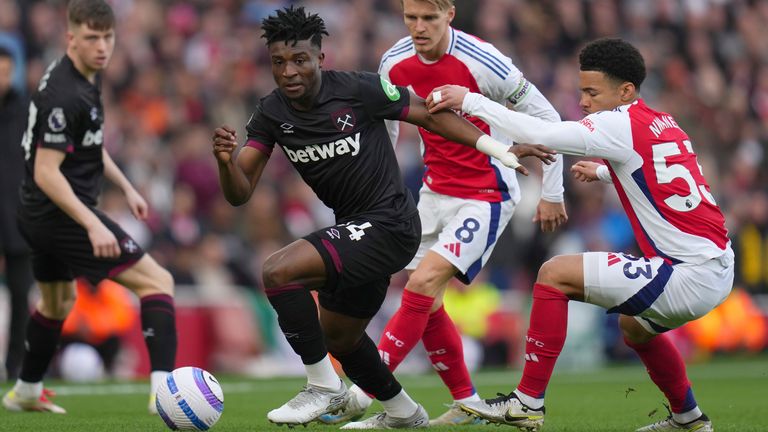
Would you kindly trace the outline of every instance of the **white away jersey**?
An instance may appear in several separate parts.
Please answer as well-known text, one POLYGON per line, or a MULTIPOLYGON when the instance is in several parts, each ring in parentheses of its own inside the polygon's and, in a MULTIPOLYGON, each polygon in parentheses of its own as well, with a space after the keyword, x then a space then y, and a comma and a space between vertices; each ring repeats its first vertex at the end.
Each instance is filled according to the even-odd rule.
POLYGON ((730 248, 724 218, 711 193, 688 137, 669 114, 652 110, 642 100, 608 111, 594 113, 577 122, 565 122, 555 125, 544 124, 537 119, 515 113, 476 94, 468 94, 464 101, 463 110, 500 127, 517 141, 544 144, 563 153, 603 158, 607 164, 615 187, 633 227, 638 244, 647 257, 659 256, 672 263, 684 262, 698 264, 722 255, 730 248))
MULTIPOLYGON (((468 87, 471 91, 481 93, 502 104, 509 102, 517 110, 551 121, 560 121, 559 116, 551 105, 512 63, 510 59, 502 54, 492 45, 466 33, 450 28, 449 32, 450 42, 446 53, 437 62, 426 63, 417 55, 410 37, 403 38, 384 54, 378 72, 393 84, 409 88, 420 97, 426 98, 434 88, 447 84, 453 84, 468 87)), ((456 197, 493 202, 509 200, 519 201, 519 188, 515 175, 515 171, 504 166, 498 161, 476 150, 454 142, 420 128, 419 132, 423 143, 423 156, 426 167, 423 182, 432 190, 438 193, 456 197)), ((562 161, 560 157, 557 163, 545 167, 545 177, 542 197, 553 202, 562 202, 562 161)), ((468 120, 484 132, 502 142, 511 143, 508 137, 478 118, 467 115, 468 120)), ((397 122, 388 124, 394 144, 397 134, 397 122)))

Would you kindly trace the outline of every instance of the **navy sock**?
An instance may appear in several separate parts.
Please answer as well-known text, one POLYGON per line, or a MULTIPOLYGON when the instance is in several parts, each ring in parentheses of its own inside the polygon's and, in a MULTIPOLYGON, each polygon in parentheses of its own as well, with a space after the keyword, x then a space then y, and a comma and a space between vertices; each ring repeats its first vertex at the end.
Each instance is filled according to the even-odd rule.
POLYGON ((174 370, 177 347, 177 339, 174 302, 172 296, 165 294, 156 294, 141 297, 141 317, 142 329, 150 360, 151 371, 170 371, 174 370))
POLYGON ((302 362, 307 365, 317 363, 327 355, 327 349, 325 345, 318 317, 318 312, 316 304, 310 292, 303 287, 298 285, 289 286, 266 290, 266 294, 275 311, 277 312, 279 325, 288 342, 296 353, 302 358, 302 362))
POLYGON ((46 318, 40 312, 36 310, 31 317, 27 325, 26 334, 26 349, 19 377, 23 381, 31 383, 41 382, 48 368, 50 363, 58 348, 63 321, 46 318))
POLYGON ((353 350, 347 353, 331 353, 340 363, 347 376, 364 391, 382 401, 388 400, 400 393, 402 387, 381 359, 377 347, 365 332, 353 350))

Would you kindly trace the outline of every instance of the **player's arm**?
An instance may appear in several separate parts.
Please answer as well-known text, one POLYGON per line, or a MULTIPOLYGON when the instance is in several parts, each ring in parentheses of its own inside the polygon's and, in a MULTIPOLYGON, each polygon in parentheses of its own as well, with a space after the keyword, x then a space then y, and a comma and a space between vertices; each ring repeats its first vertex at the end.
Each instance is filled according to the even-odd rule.
MULTIPOLYGON (((393 147, 396 147, 399 138, 400 126, 400 120, 393 120, 385 119, 384 121, 386 129, 393 147)), ((389 81, 390 79, 389 72, 391 68, 391 65, 386 63, 385 61, 387 53, 385 53, 379 66, 379 73, 385 80, 389 81)))
POLYGON ((67 154, 55 149, 40 147, 37 151, 34 164, 34 181, 43 192, 63 211, 87 231, 96 257, 118 257, 121 252, 115 236, 87 206, 77 197, 68 181, 59 169, 67 154))
POLYGON ((105 177, 120 188, 126 197, 130 209, 132 213, 137 219, 142 220, 146 219, 148 215, 148 206, 145 200, 133 186, 108 153, 104 147, 102 151, 103 156, 104 170, 105 177))
MULTIPOLYGON (((568 220, 564 202, 563 171, 563 157, 559 153, 552 164, 544 164, 543 169, 541 198, 538 204, 533 221, 539 223, 543 232, 552 232, 568 220)), ((560 116, 551 104, 535 85, 526 79, 521 74, 513 85, 506 84, 508 102, 515 111, 524 113, 550 123, 561 122, 560 116)))
POLYGON ((485 134, 467 120, 448 110, 431 112, 427 110, 424 100, 411 92, 408 113, 404 120, 442 136, 447 139, 476 149, 499 160, 505 165, 513 168, 523 174, 528 175, 527 169, 519 164, 518 158, 529 156, 536 156, 546 163, 551 163, 554 152, 540 145, 533 145, 507 146, 485 134), (511 159, 509 155, 515 155, 511 159))
POLYGON ((225 197, 230 204, 238 206, 247 202, 251 196, 262 174, 268 160, 270 156, 252 147, 244 146, 236 156, 234 153, 238 146, 236 139, 236 131, 228 126, 223 126, 214 130, 213 143, 213 152, 217 160, 220 183, 225 197))
POLYGON ((583 182, 601 181, 605 183, 612 184, 613 182, 608 169, 606 165, 590 161, 583 160, 577 162, 571 167, 571 171, 576 179, 583 182))
POLYGON ((539 143, 565 154, 578 155, 587 155, 588 138, 586 128, 577 122, 569 122, 549 123, 537 118, 510 110, 503 106, 479 94, 469 92, 467 88, 458 86, 443 86, 435 89, 427 99, 427 105, 430 112, 434 112, 448 109, 458 109, 466 113, 480 118, 487 123, 498 129, 517 142, 539 143), (434 96, 438 91, 441 95, 440 100, 435 102, 434 96))

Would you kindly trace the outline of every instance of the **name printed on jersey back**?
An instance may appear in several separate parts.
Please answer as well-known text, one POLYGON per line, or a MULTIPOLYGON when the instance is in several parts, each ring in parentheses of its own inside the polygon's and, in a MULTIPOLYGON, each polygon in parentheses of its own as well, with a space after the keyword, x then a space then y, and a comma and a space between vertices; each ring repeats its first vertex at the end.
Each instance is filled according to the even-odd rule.
POLYGON ((659 138, 662 132, 666 129, 673 128, 680 129, 679 125, 676 122, 671 116, 667 115, 662 115, 654 118, 649 126, 649 130, 654 134, 656 138, 659 138))
POLYGON ((294 163, 306 163, 315 162, 347 154, 349 154, 354 157, 360 152, 360 131, 353 136, 350 136, 323 144, 306 145, 303 149, 293 150, 284 146, 283 149, 290 160, 294 163))

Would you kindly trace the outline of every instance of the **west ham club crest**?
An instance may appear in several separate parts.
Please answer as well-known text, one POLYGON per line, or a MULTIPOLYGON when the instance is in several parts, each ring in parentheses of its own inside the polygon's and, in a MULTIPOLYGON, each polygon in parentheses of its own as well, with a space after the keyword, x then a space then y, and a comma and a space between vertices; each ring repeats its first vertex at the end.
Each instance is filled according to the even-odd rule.
POLYGON ((353 110, 350 108, 345 108, 335 112, 331 114, 331 120, 333 124, 339 131, 344 132, 351 132, 354 128, 356 120, 353 110))

